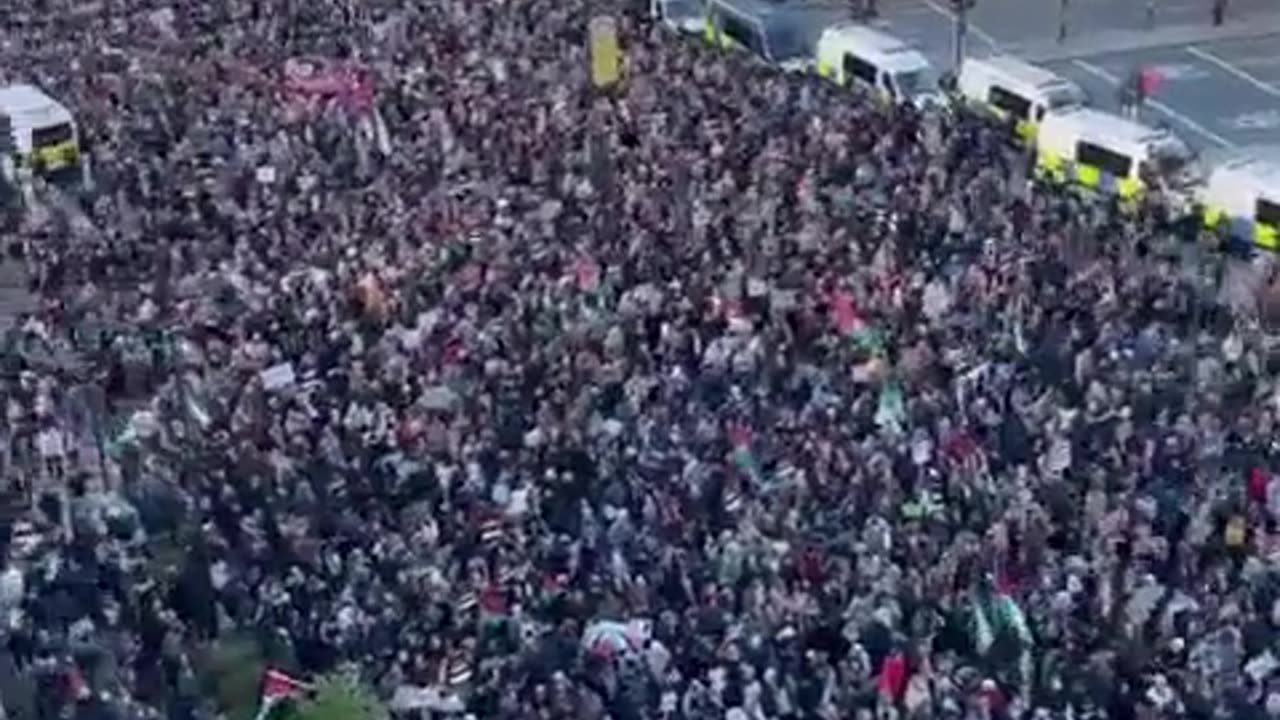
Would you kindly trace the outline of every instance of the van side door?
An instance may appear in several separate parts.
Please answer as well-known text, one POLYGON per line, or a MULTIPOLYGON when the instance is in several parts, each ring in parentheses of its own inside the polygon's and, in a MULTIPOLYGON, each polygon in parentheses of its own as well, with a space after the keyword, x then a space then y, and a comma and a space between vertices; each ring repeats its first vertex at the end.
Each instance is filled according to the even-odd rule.
POLYGON ((1012 91, 994 83, 989 87, 987 100, 992 106, 1009 115, 1016 121, 1031 119, 1031 101, 1012 91))
POLYGON ((870 88, 876 88, 877 70, 875 66, 850 52, 846 52, 843 57, 842 66, 842 84, 854 81, 859 82, 870 88))
POLYGON ((731 13, 723 13, 720 17, 720 29, 722 34, 736 45, 745 48, 758 55, 763 52, 763 44, 758 25, 731 13))
POLYGON ((891 74, 882 71, 880 74, 880 80, 879 87, 889 99, 891 101, 896 103, 900 99, 898 90, 891 74))

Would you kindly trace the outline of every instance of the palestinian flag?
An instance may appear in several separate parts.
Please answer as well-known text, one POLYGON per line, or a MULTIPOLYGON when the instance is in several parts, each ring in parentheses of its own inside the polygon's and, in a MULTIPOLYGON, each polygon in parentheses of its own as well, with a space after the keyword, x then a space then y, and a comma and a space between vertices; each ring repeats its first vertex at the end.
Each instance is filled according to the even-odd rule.
POLYGON ((507 532, 506 520, 499 512, 484 512, 479 516, 477 525, 478 541, 485 546, 496 546, 505 540, 507 532))
POLYGON ((281 671, 268 668, 264 674, 261 685, 259 709, 253 720, 265 720, 274 708, 284 701, 300 697, 311 690, 311 686, 281 671))
POLYGON ((459 615, 463 614, 477 607, 479 603, 479 596, 473 591, 468 589, 459 593, 455 600, 455 613, 459 615))
POLYGON ((742 510, 745 502, 745 496, 739 488, 732 487, 725 490, 723 501, 726 513, 733 515, 742 510))
POLYGON ((731 328, 745 322, 746 316, 742 304, 739 300, 727 298, 717 294, 711 298, 711 309, 713 316, 722 318, 731 328))
POLYGON ((763 483, 763 472, 760 465, 751 450, 752 431, 743 425, 731 425, 726 432, 732 448, 730 457, 734 466, 754 483, 758 485, 763 483))
POLYGON ((488 615, 498 615, 505 616, 508 610, 506 593, 500 585, 489 584, 477 596, 479 605, 482 612, 488 615))
POLYGON ((599 288, 601 273, 600 265, 589 255, 582 255, 573 263, 573 271, 575 282, 579 291, 588 294, 595 294, 599 288))
POLYGON ((851 339, 856 346, 865 351, 874 355, 883 354, 883 339, 878 331, 867 322, 858 311, 853 295, 849 291, 841 289, 833 292, 829 298, 829 314, 836 330, 843 337, 851 339))
POLYGON ((497 573, 499 586, 508 587, 517 583, 520 579, 521 571, 516 565, 509 563, 505 563, 500 566, 497 573))
POLYGON ((208 410, 204 401, 198 397, 193 389, 187 387, 183 395, 184 408, 189 418, 202 429, 208 429, 212 422, 212 417, 208 410))
POLYGON ((995 641, 995 629, 982 603, 975 602, 972 609, 971 626, 972 638, 974 649, 981 655, 985 655, 995 641))
POLYGON ((895 432, 900 432, 906 419, 906 408, 902 388, 896 380, 889 380, 881 388, 875 420, 880 427, 891 429, 895 432))
POLYGON ((480 624, 482 629, 487 632, 491 632, 503 627, 510 619, 508 598, 507 593, 500 585, 490 584, 483 589, 478 595, 478 601, 480 613, 480 624))
POLYGON ((1020 644, 1024 651, 1034 646, 1034 638, 1024 613, 1013 598, 1005 594, 997 594, 984 601, 975 602, 973 606, 972 626, 974 646, 980 654, 985 654, 993 645, 998 634, 1007 633, 1020 644))
POLYGON ((473 668, 469 653, 460 650, 452 653, 446 658, 443 668, 444 682, 446 686, 453 688, 461 687, 470 683, 473 677, 473 668))
POLYGON ((920 492, 915 499, 906 503, 902 508, 903 517, 915 520, 934 517, 945 509, 945 505, 939 495, 926 489, 920 492))
POLYGON ((499 544, 505 535, 505 528, 501 519, 496 518, 485 521, 482 525, 480 531, 480 539, 483 544, 488 545, 499 544))

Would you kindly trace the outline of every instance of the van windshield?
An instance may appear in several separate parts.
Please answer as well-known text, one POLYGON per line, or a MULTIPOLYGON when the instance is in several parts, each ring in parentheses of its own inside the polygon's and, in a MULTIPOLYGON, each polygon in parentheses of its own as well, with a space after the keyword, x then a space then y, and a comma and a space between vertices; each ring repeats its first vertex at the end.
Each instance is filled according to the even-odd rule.
POLYGON ((41 128, 32 129, 32 143, 33 147, 45 147, 65 142, 74 138, 74 131, 72 127, 68 122, 41 128))
POLYGON ((898 91, 905 97, 909 97, 937 90, 938 81, 934 73, 928 67, 900 73, 894 75, 894 83, 898 91))
POLYGON ((1051 109, 1058 109, 1070 106, 1084 104, 1087 99, 1083 91, 1075 87, 1064 86, 1060 88, 1056 88, 1045 93, 1045 98, 1047 106, 1051 109))
POLYGON ((804 57, 808 55, 808 48, 801 33, 797 32, 796 28, 783 26, 769 29, 768 46, 770 59, 775 62, 784 62, 788 60, 804 57))
POLYGON ((1162 175, 1169 176, 1179 175, 1192 169, 1195 159, 1194 153, 1185 145, 1180 142, 1172 141, 1157 145, 1152 151, 1151 156, 1156 168, 1162 175))
POLYGON ((663 0, 662 5, 665 18, 672 20, 680 20, 700 17, 702 13, 700 5, 696 0, 663 0))
POLYGON ((822 33, 844 16, 819 8, 791 11, 782 16, 766 22, 769 56, 770 60, 777 63, 801 59, 805 60, 812 59, 817 42, 822 33))
POLYGON ((1153 169, 1168 182, 1177 187, 1187 186, 1203 180, 1205 175, 1205 168, 1196 153, 1178 139, 1158 144, 1149 154, 1153 169))

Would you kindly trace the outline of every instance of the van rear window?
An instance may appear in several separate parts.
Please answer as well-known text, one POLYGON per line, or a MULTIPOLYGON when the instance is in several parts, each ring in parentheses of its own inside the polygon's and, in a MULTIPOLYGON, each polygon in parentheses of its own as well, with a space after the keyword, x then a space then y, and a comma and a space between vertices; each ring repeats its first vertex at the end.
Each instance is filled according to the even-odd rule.
POLYGON ((846 77, 852 77, 860 79, 867 84, 874 85, 877 77, 877 71, 874 65, 857 57, 850 53, 845 53, 843 61, 843 69, 846 77))
POLYGON ((995 106, 1019 119, 1029 119, 1031 106, 1030 101, 1017 94, 996 85, 992 85, 989 91, 988 101, 995 106))
POLYGON ((761 45, 754 27, 738 18, 725 14, 720 18, 721 28, 724 35, 736 43, 757 53, 762 51, 761 45))
POLYGON ((32 132, 32 143, 33 147, 45 147, 65 142, 74 138, 74 132, 72 126, 68 123, 64 123, 48 127, 34 129, 32 132))
POLYGON ((1078 142, 1076 150, 1076 159, 1079 163, 1094 166, 1119 178, 1128 177, 1132 166, 1132 160, 1127 156, 1087 142, 1078 142))
POLYGON ((1280 204, 1263 199, 1259 199, 1256 204, 1256 208, 1255 217, 1256 221, 1270 225, 1274 227, 1280 227, 1280 204))

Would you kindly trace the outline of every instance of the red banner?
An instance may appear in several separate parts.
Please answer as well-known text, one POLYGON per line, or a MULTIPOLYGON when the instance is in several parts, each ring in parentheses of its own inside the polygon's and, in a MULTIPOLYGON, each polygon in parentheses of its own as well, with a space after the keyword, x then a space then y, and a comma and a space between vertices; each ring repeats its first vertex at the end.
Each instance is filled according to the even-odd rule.
POLYGON ((313 109, 322 104, 337 103, 344 109, 354 112, 367 112, 373 108, 376 95, 374 74, 368 67, 356 62, 338 62, 312 58, 295 58, 286 62, 284 68, 283 91, 293 104, 313 109))

